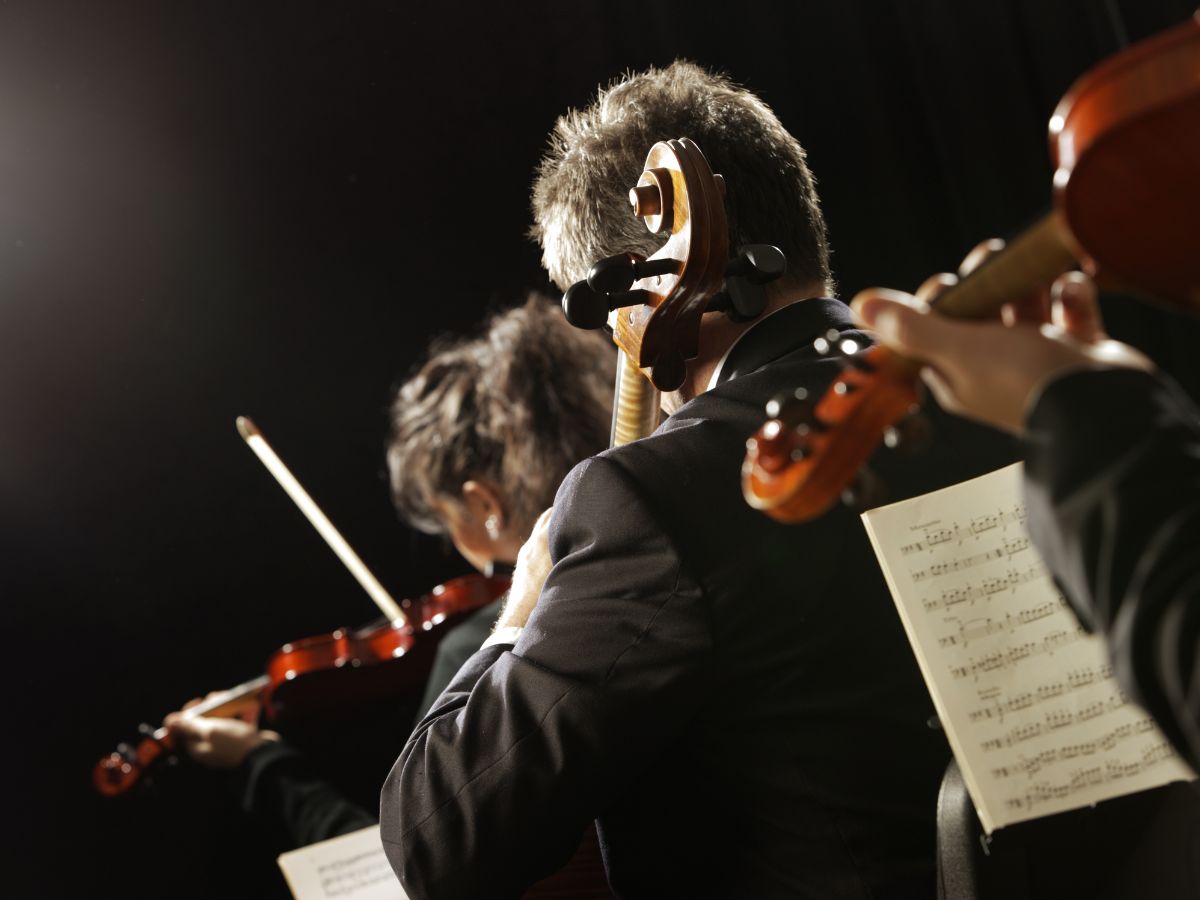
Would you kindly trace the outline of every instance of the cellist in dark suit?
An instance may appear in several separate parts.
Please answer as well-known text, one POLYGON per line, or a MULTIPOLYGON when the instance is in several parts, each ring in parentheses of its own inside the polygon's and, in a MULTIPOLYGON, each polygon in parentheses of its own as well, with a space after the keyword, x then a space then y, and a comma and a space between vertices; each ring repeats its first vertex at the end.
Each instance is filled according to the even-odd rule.
MULTIPOLYGON (((627 192, 654 142, 685 136, 694 140, 728 182, 730 243, 776 243, 788 256, 788 276, 771 286, 766 314, 749 325, 709 312, 682 388, 663 399, 670 416, 652 437, 605 452, 575 468, 520 554, 513 592, 492 638, 461 670, 410 738, 382 791, 381 822, 388 856, 412 898, 511 897, 567 859, 588 822, 597 819, 611 886, 618 897, 929 897, 933 891, 935 797, 949 753, 941 733, 928 727, 933 711, 857 514, 841 507, 809 526, 783 526, 746 507, 738 486, 746 439, 762 422, 766 401, 801 384, 817 392, 838 367, 813 346, 832 331, 865 343, 832 289, 823 219, 802 148, 755 95, 688 63, 630 77, 601 93, 591 108, 561 118, 534 188, 536 230, 550 274, 561 288, 581 279, 595 260, 625 251, 652 252, 659 242, 629 212, 627 192)), ((894 500, 976 474, 1002 461, 1000 452, 968 462, 959 443, 945 433, 936 454, 886 471, 894 500)))

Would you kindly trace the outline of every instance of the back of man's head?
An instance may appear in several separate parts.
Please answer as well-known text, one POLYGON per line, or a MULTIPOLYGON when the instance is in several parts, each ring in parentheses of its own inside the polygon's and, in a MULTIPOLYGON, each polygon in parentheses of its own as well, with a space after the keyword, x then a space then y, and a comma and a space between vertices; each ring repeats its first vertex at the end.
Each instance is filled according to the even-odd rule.
POLYGON ((749 91, 690 62, 677 61, 670 66, 629 76, 601 91, 587 110, 567 112, 556 124, 533 185, 534 236, 542 245, 544 265, 560 289, 584 278, 596 260, 631 250, 648 256, 664 242, 634 216, 627 198, 652 145, 658 141, 687 137, 701 148, 713 169, 725 177, 731 248, 753 242, 779 245, 788 259, 788 281, 797 284, 819 284, 831 290, 825 225, 803 148, 784 128, 769 107, 749 91))

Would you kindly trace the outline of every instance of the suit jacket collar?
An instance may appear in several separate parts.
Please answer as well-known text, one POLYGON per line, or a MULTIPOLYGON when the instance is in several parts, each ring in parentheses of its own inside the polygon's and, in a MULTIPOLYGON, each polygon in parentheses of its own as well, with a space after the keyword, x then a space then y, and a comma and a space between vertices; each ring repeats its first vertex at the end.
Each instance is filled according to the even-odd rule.
POLYGON ((719 363, 708 386, 709 390, 727 381, 760 369, 833 330, 838 332, 855 329, 849 308, 841 301, 829 298, 810 298, 787 305, 759 320, 736 340, 719 363))

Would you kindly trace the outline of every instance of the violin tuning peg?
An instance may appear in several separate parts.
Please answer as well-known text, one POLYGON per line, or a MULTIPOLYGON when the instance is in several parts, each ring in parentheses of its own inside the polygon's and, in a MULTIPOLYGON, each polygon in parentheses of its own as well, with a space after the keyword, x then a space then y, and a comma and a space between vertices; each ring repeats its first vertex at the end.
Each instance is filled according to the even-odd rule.
POLYGON ((772 419, 781 418, 785 408, 794 403, 807 401, 809 392, 803 387, 798 387, 793 390, 781 392, 767 402, 765 409, 767 416, 772 419))
POLYGON ((786 391, 771 399, 766 406, 766 413, 770 419, 779 421, 784 428, 796 430, 802 433, 825 431, 827 426, 815 414, 816 400, 806 388, 799 387, 791 391, 786 391))
POLYGON ((844 358, 849 364, 864 348, 862 342, 854 338, 839 336, 834 345, 838 354, 844 358))
POLYGON ((911 455, 923 452, 932 444, 932 425, 928 417, 919 412, 912 412, 885 431, 883 441, 886 447, 911 455))
POLYGON ((876 368, 875 364, 871 362, 866 353, 860 351, 864 348, 858 347, 858 342, 851 339, 847 339, 842 341, 841 349, 844 357, 844 361, 846 365, 865 373, 873 372, 876 368), (847 352, 848 348, 847 345, 852 343, 855 344, 854 352, 847 352))
MULTIPOLYGON (((842 355, 842 350, 841 345, 843 342, 842 334, 836 329, 829 329, 825 334, 814 339, 813 346, 817 353, 822 356, 831 355, 842 355)), ((853 351, 857 352, 857 346, 856 344, 853 351)))
POLYGON ((790 427, 806 421, 812 417, 814 403, 807 389, 803 387, 798 387, 793 390, 782 392, 768 401, 765 409, 767 416, 771 419, 778 419, 786 426, 790 427))
POLYGON ((854 511, 859 513, 878 506, 885 502, 887 495, 886 485, 881 477, 870 469, 865 467, 860 470, 853 483, 843 491, 841 498, 844 505, 854 511))

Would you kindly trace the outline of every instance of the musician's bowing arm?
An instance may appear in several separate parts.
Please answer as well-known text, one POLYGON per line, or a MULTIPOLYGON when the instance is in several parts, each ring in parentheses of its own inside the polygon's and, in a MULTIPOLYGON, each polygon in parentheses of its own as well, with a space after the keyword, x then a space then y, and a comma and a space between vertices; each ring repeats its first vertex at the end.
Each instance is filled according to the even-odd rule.
POLYGON ((615 462, 596 458, 577 468, 560 489, 550 535, 551 554, 556 564, 518 643, 510 650, 501 645, 484 648, 469 661, 413 734, 385 785, 381 805, 383 836, 390 860, 413 897, 510 896, 567 862, 583 831, 658 748, 695 715, 705 696, 711 641, 700 589, 683 571, 672 544, 654 527, 651 514, 615 462))

